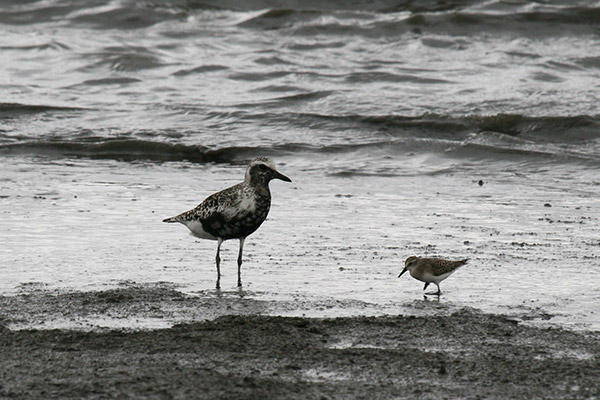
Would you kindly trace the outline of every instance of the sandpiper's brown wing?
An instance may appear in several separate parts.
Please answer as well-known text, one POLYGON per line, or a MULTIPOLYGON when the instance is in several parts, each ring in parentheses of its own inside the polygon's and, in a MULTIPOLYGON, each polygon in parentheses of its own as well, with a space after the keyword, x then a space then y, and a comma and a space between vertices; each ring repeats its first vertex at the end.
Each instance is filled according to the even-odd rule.
POLYGON ((463 265, 467 263, 467 259, 457 261, 453 261, 440 259, 432 259, 431 266, 432 273, 434 276, 438 276, 446 274, 451 272, 463 265))

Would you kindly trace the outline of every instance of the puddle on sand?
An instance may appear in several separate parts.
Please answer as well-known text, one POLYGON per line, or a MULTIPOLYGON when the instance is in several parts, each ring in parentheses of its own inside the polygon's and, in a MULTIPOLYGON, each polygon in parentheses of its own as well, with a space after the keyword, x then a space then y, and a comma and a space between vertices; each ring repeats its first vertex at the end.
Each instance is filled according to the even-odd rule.
POLYGON ((396 315, 445 315, 458 308, 451 305, 424 301, 378 304, 354 300, 344 301, 336 298, 292 295, 244 290, 222 291, 211 290, 188 293, 177 291, 172 284, 161 282, 153 284, 137 284, 130 282, 121 282, 118 288, 98 291, 72 292, 34 288, 30 292, 23 288, 20 294, 11 296, 0 296, 0 322, 12 329, 76 329, 80 330, 113 329, 148 329, 165 328, 180 323, 210 320, 227 315, 270 315, 319 318, 396 315))
MULTIPOLYGON (((271 315, 295 317, 326 318, 394 315, 413 316, 446 316, 466 307, 462 304, 436 299, 415 300, 406 302, 371 303, 352 299, 346 300, 323 296, 319 297, 296 294, 287 295, 269 292, 257 292, 239 289, 228 291, 211 290, 187 292, 179 291, 173 283, 160 282, 149 284, 139 284, 129 281, 119 282, 118 288, 97 291, 71 292, 60 290, 49 290, 36 285, 22 287, 20 295, 0 296, 0 323, 12 329, 67 329, 88 330, 111 329, 154 329, 167 328, 179 323, 211 320, 226 315, 271 315)), ((528 323, 538 323, 541 317, 533 310, 527 312, 523 306, 513 310, 511 318, 528 323)), ((385 343, 364 343, 355 341, 335 344, 338 348, 388 348, 385 343)))
POLYGON ((590 353, 582 350, 556 350, 554 351, 543 354, 539 354, 534 357, 539 360, 552 359, 557 359, 570 358, 583 361, 595 359, 596 355, 590 353))
POLYGON ((326 346, 327 348, 339 350, 350 349, 391 349, 395 346, 387 345, 388 346, 366 343, 356 342, 352 340, 343 340, 326 346))
POLYGON ((349 372, 340 370, 329 370, 322 368, 311 368, 306 370, 302 371, 303 378, 309 381, 314 382, 320 382, 343 381, 354 380, 358 378, 349 372))
POLYGON ((165 329, 173 326, 172 321, 166 321, 161 319, 148 317, 149 318, 118 318, 114 318, 103 316, 88 316, 84 318, 70 318, 60 319, 60 318, 44 321, 32 322, 21 321, 17 323, 7 325, 11 329, 17 330, 28 329, 52 329, 75 330, 87 331, 108 330, 135 330, 158 329, 165 329))

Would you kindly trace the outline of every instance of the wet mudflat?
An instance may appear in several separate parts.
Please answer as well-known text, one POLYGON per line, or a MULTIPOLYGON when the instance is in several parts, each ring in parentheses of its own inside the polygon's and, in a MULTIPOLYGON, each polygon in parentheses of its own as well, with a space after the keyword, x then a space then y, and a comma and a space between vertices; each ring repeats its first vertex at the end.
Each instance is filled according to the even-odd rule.
POLYGON ((418 315, 395 315, 364 317, 316 318, 263 315, 270 305, 248 299, 221 301, 223 315, 208 314, 211 304, 206 298, 195 298, 165 288, 145 291, 123 290, 78 294, 1 297, 0 330, 0 398, 92 398, 180 399, 197 398, 237 399, 248 398, 344 399, 351 398, 558 398, 597 398, 600 394, 600 336, 599 332, 571 331, 553 327, 528 325, 512 317, 488 314, 467 308, 454 309, 435 305, 418 315), (164 328, 141 329, 110 328, 16 329, 46 315, 51 320, 62 314, 87 321, 99 309, 115 317, 131 318, 135 314, 155 320, 177 320, 177 309, 188 309, 198 307, 193 319, 164 328), (28 300, 30 304, 29 312, 19 315, 13 312, 28 300))
POLYGON ((13 2, 0 7, 0 77, 0 189, 0 398, 134 398, 304 398, 598 398, 598 336, 600 332, 600 212, 598 83, 600 67, 598 26, 589 22, 600 13, 599 2, 480 1, 340 1, 162 2, 60 0, 13 2), (196 206, 209 195, 241 181, 248 161, 259 155, 271 156, 293 184, 272 183, 273 205, 267 222, 247 241, 243 271, 244 291, 236 291, 236 242, 223 245, 223 293, 213 292, 215 243, 191 238, 184 227, 166 226, 161 220, 196 206), (410 255, 470 260, 468 265, 443 283, 440 302, 422 300, 422 283, 398 274, 410 255))

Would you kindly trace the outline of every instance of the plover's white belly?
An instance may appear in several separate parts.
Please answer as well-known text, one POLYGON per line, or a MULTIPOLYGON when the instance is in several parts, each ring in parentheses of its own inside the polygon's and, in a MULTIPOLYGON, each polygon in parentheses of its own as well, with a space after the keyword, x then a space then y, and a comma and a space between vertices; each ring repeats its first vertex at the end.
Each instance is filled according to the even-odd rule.
POLYGON ((217 237, 216 237, 205 231, 203 227, 201 222, 198 220, 190 220, 181 222, 191 231, 194 236, 204 239, 213 240, 217 240, 217 237))

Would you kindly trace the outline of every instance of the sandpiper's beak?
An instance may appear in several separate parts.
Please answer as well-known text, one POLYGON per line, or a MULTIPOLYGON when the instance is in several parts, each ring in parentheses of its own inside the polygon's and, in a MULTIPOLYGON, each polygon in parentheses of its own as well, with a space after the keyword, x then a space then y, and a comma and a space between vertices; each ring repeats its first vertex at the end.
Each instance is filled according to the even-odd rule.
POLYGON ((404 268, 398 276, 399 279, 406 271, 407 273, 407 268, 404 268))
POLYGON ((273 178, 275 179, 279 179, 283 181, 290 182, 292 182, 292 180, 286 176, 282 174, 277 171, 274 171, 274 175, 273 178))

